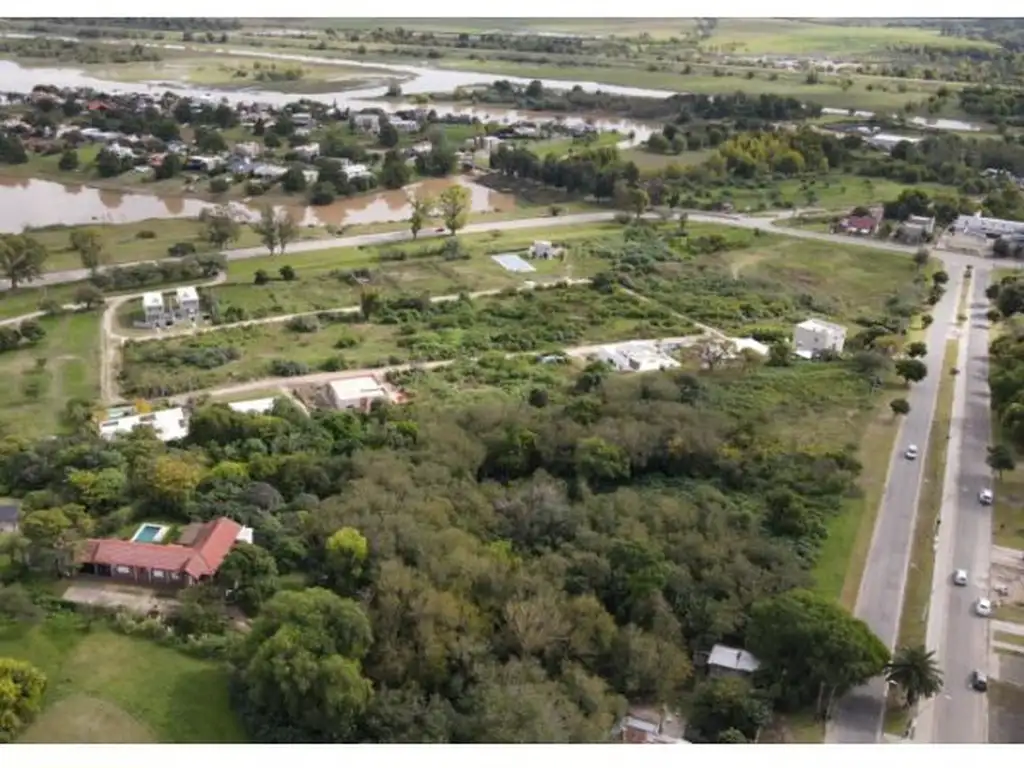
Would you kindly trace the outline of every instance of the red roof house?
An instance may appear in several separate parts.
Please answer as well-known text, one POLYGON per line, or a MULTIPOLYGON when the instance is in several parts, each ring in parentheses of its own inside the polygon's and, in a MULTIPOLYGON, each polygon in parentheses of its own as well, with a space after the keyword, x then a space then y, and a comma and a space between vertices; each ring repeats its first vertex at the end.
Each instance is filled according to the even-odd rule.
POLYGON ((129 580, 141 583, 178 587, 185 587, 213 577, 236 541, 243 527, 237 523, 224 517, 194 527, 189 544, 159 544, 113 539, 89 539, 77 559, 84 573, 129 580))

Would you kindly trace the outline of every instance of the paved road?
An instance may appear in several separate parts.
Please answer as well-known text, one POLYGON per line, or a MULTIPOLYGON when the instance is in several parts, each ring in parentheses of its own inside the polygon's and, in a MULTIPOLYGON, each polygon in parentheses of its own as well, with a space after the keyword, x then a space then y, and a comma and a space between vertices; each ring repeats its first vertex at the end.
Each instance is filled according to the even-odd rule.
MULTIPOLYGON (((908 461, 902 455, 909 444, 917 445, 923 454, 927 449, 941 376, 950 374, 942 369, 946 338, 956 327, 956 315, 963 269, 949 269, 951 279, 944 296, 932 311, 934 320, 926 335, 928 376, 921 382, 912 386, 908 394, 911 410, 902 423, 891 460, 887 481, 854 613, 866 621, 879 638, 891 648, 896 642, 911 549, 919 495, 923 476, 924 460, 908 461)), ((828 730, 828 741, 840 743, 875 743, 880 740, 885 702, 885 681, 879 678, 851 692, 838 704, 828 730)))
MULTIPOLYGON (((861 245, 866 248, 911 254, 917 251, 915 247, 865 238, 861 239, 839 234, 831 234, 777 226, 771 221, 797 213, 796 212, 767 212, 756 215, 719 214, 706 212, 685 212, 689 220, 694 222, 719 224, 762 231, 800 239, 807 239, 846 245, 861 245)), ((612 221, 617 214, 611 210, 554 217, 541 217, 469 224, 459 234, 472 234, 493 231, 511 231, 525 229, 554 228, 612 221)), ((290 244, 288 254, 346 247, 354 247, 412 240, 407 228, 394 231, 325 239, 307 240, 290 244)), ((1020 262, 985 258, 932 248, 934 255, 942 258, 948 268, 983 263, 1020 267, 1020 262)), ((76 269, 45 273, 40 279, 32 283, 33 287, 81 281, 89 277, 89 270, 76 269)), ((267 250, 261 247, 228 250, 223 252, 229 261, 267 256, 267 250)), ((445 234, 433 231, 419 233, 420 240, 441 237, 445 234)), ((0 290, 9 289, 9 281, 0 278, 0 290)), ((151 262, 122 263, 121 267, 151 262)), ((658 219, 656 214, 647 214, 645 218, 658 219)))
POLYGON ((947 486, 944 491, 927 645, 935 650, 945 677, 944 691, 922 707, 915 736, 917 741, 955 744, 988 743, 988 716, 987 697, 970 690, 969 679, 973 669, 986 669, 988 660, 989 622, 974 615, 972 606, 977 597, 989 594, 992 526, 991 508, 982 507, 976 499, 981 488, 992 488, 992 474, 986 463, 987 448, 991 443, 988 344, 989 323, 985 315, 990 305, 984 293, 992 278, 989 268, 976 268, 969 302, 968 321, 962 328, 964 335, 959 364, 961 375, 954 403, 951 444, 947 468, 947 486), (951 586, 951 573, 956 568, 967 569, 971 581, 965 589, 951 586))

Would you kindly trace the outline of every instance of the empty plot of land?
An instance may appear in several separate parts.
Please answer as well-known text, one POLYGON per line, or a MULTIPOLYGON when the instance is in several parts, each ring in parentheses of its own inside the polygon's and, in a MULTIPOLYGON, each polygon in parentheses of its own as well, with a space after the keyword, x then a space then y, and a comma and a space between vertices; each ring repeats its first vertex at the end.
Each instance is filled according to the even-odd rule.
POLYGON ((990 681, 988 696, 990 704, 989 723, 989 743, 1024 743, 1024 688, 1015 686, 1003 681, 990 681))
POLYGON ((150 589, 126 585, 87 582, 74 584, 65 591, 63 599, 77 604, 99 606, 109 608, 122 608, 135 613, 147 614, 153 611, 163 612, 176 605, 176 601, 158 596, 150 589))

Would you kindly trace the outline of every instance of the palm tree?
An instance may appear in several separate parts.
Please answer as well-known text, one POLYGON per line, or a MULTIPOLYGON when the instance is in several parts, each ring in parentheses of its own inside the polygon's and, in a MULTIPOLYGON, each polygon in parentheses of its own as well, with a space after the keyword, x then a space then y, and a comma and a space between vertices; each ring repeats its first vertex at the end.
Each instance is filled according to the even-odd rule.
POLYGON ((935 651, 929 651, 922 645, 911 647, 902 647, 897 650, 887 668, 886 675, 888 681, 899 686, 903 692, 907 708, 914 706, 918 701, 932 697, 941 691, 943 684, 943 675, 935 658, 935 651))

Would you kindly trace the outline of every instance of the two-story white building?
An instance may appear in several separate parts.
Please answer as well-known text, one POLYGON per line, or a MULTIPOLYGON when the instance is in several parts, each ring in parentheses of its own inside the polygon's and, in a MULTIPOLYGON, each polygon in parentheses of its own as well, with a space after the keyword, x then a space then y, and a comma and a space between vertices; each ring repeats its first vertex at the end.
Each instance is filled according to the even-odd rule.
POLYGON ((158 290, 153 292, 148 292, 143 295, 142 301, 145 323, 151 327, 156 327, 160 325, 164 322, 165 314, 165 308, 163 296, 158 290))
POLYGON ((815 355, 828 351, 840 354, 844 348, 847 331, 845 327, 834 323, 814 318, 810 318, 795 326, 793 339, 795 354, 806 359, 812 359, 815 355))
POLYGON ((200 310, 200 303, 198 293, 195 287, 191 286, 181 286, 176 291, 176 301, 178 314, 183 319, 194 319, 199 316, 200 310))

